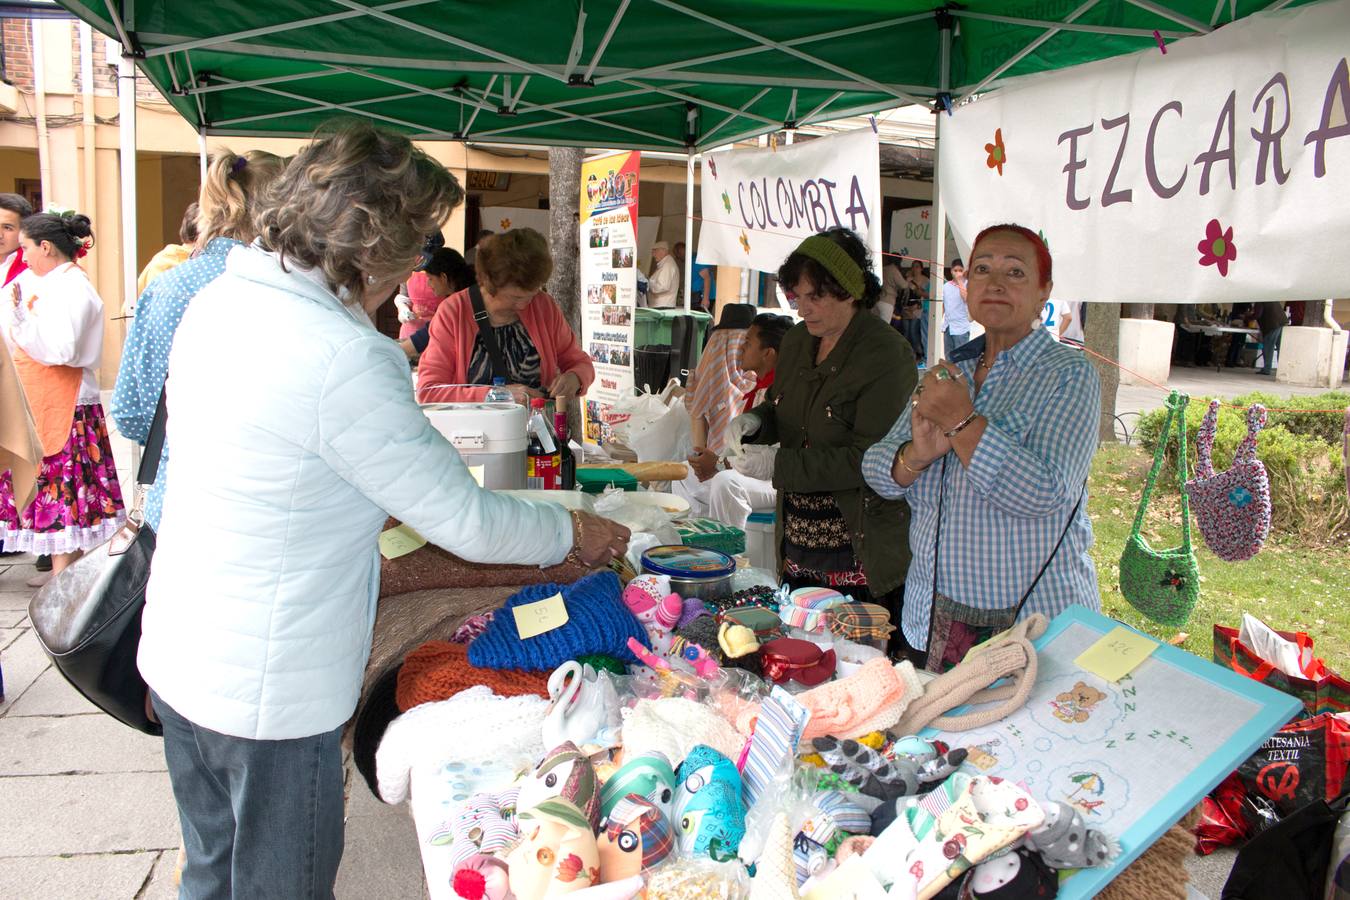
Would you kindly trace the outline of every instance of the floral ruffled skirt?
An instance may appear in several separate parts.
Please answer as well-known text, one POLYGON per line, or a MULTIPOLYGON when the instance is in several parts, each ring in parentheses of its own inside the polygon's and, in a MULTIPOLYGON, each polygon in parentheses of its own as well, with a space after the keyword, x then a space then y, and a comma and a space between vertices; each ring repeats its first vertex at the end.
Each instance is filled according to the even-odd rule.
POLYGON ((0 537, 7 551, 26 551, 36 554, 62 554, 91 549, 109 539, 125 521, 125 510, 112 452, 104 413, 100 403, 77 405, 73 417, 70 436, 60 452, 43 458, 33 501, 22 512, 16 509, 11 473, 7 470, 0 474, 0 537))

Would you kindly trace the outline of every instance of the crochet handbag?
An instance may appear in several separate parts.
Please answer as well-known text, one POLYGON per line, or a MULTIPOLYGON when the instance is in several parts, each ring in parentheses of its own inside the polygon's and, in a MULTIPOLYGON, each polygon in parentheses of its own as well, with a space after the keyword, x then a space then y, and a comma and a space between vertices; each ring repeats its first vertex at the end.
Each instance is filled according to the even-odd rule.
POLYGON ((1270 485, 1265 467, 1257 458, 1257 435, 1266 423, 1266 409, 1259 404, 1253 404, 1247 411, 1247 435, 1237 449, 1230 469, 1216 475, 1211 458, 1220 401, 1212 400, 1197 437, 1198 455, 1196 478, 1186 483, 1186 487, 1204 542, 1219 558, 1233 562, 1249 559, 1258 553, 1269 532, 1271 517, 1270 485))
POLYGON ((1179 626, 1186 622, 1198 599, 1199 579, 1198 566, 1192 545, 1188 498, 1185 489, 1187 463, 1185 413, 1188 397, 1173 391, 1167 402, 1167 415, 1159 437, 1153 465, 1148 475, 1134 522, 1120 561, 1119 576, 1121 592, 1129 603, 1153 621, 1170 626, 1179 626), (1175 427, 1178 437, 1177 475, 1181 493, 1182 543, 1179 547, 1160 551, 1151 548, 1141 534, 1144 518, 1157 477, 1162 467, 1171 431, 1175 427))

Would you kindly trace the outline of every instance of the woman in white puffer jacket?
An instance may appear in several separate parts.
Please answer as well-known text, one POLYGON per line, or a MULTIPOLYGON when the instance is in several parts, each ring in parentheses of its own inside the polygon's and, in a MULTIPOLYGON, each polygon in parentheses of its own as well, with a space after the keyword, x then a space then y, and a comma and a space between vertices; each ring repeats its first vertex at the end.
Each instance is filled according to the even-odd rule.
POLYGON ((396 343, 375 331, 369 317, 410 274, 425 234, 439 230, 464 194, 452 175, 404 138, 352 124, 317 140, 298 155, 260 204, 257 243, 231 252, 224 274, 195 296, 175 336, 167 380, 170 477, 144 616, 139 661, 165 732, 165 751, 188 852, 181 886, 185 897, 331 897, 344 840, 339 730, 354 710, 369 649, 378 589, 378 532, 389 513, 448 550, 472 561, 554 564, 573 552, 585 563, 604 563, 626 548, 628 530, 606 520, 498 495, 478 487, 457 453, 432 427, 415 403, 406 359, 396 343))

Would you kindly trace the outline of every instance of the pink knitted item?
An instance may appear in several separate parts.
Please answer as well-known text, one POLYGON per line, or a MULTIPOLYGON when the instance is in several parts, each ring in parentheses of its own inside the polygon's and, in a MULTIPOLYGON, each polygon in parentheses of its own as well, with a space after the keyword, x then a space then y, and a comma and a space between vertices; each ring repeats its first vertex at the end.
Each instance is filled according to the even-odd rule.
POLYGON ((669 577, 649 574, 643 574, 632 579, 625 588, 622 596, 626 606, 644 624, 653 623, 668 631, 675 627, 680 618, 683 606, 682 598, 670 591, 669 577))
MULTIPOLYGON (((894 666, 883 656, 868 661, 854 674, 842 679, 824 684, 796 695, 795 699, 809 710, 810 717, 802 736, 803 745, 818 737, 856 738, 874 732, 887 730, 898 722, 910 703, 924 692, 912 665, 907 661, 894 666)), ((747 705, 735 711, 737 729, 747 734, 754 718, 758 713, 758 705, 747 705)))
POLYGON ((1271 521, 1271 505, 1269 479, 1265 467, 1257 457, 1257 435, 1266 423, 1266 410, 1261 404, 1253 404, 1247 411, 1247 435, 1236 450, 1232 465, 1226 472, 1216 473, 1211 459, 1220 402, 1213 399, 1198 434, 1198 459, 1195 478, 1187 482, 1186 489, 1205 543, 1219 558, 1232 562, 1247 560, 1259 552, 1269 532, 1271 521))

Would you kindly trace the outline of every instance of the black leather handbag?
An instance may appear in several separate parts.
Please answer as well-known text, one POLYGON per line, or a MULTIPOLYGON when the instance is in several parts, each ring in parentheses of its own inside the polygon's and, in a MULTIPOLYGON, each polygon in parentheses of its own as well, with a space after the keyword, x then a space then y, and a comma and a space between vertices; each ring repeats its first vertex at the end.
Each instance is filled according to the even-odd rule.
POLYGON ((167 414, 165 396, 162 391, 151 426, 137 478, 136 496, 126 524, 107 542, 90 551, 40 589, 29 604, 29 617, 41 645, 60 673, 91 703, 126 725, 151 735, 162 735, 162 727, 149 710, 147 685, 136 666, 142 615, 156 536, 143 517, 145 490, 155 480, 162 451, 167 414))

